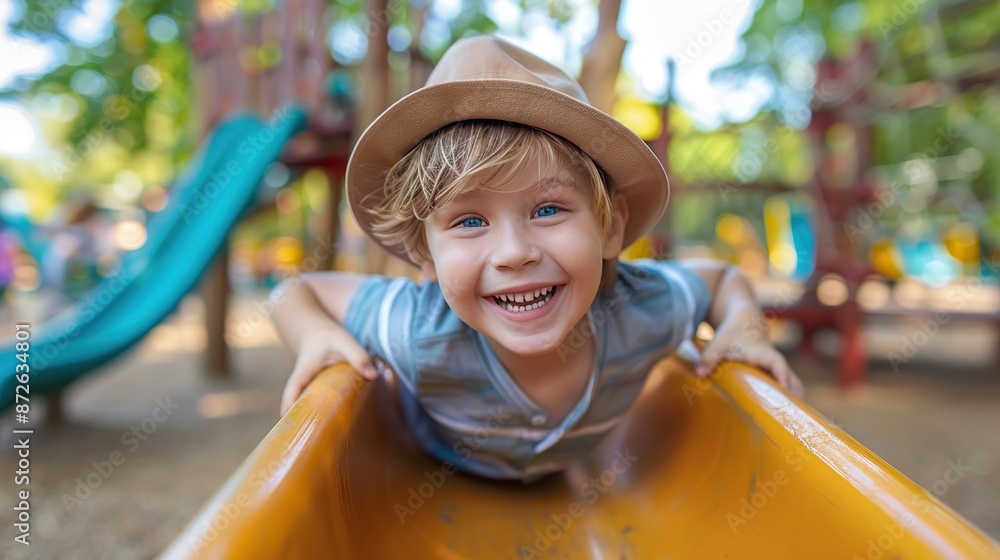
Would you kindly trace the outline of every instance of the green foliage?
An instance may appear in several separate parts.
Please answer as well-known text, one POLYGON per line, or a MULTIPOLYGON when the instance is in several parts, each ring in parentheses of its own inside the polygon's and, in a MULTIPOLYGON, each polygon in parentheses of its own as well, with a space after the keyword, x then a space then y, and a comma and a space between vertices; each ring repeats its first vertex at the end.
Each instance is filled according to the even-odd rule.
POLYGON ((913 162, 926 160, 938 178, 936 194, 928 195, 926 210, 913 203, 910 217, 917 220, 922 211, 934 216, 938 205, 951 206, 952 193, 975 192, 975 199, 965 203, 955 218, 985 225, 984 231, 995 236, 1000 232, 988 224, 1000 222, 1000 92, 996 80, 1000 63, 1000 3, 963 0, 940 2, 932 0, 858 0, 846 3, 835 0, 767 0, 760 6, 742 37, 746 50, 745 56, 717 74, 724 79, 741 79, 752 74, 769 78, 775 91, 766 109, 786 117, 797 108, 816 106, 818 101, 803 86, 811 86, 815 76, 803 71, 803 62, 812 67, 822 55, 847 62, 854 58, 863 42, 870 42, 874 50, 874 72, 860 83, 867 99, 860 121, 856 116, 851 126, 874 126, 873 164, 887 180, 912 180, 913 162))
POLYGON ((85 155, 97 148, 110 149, 115 146, 132 155, 150 152, 173 159, 190 146, 177 142, 180 129, 186 121, 192 95, 189 81, 190 59, 186 44, 191 6, 187 0, 125 0, 118 8, 110 35, 96 44, 84 44, 67 29, 66 21, 85 4, 80 0, 27 0, 22 17, 12 24, 12 32, 26 39, 55 45, 63 60, 47 73, 33 80, 20 80, 0 95, 22 98, 30 109, 55 103, 70 109, 56 118, 57 129, 65 138, 49 138, 52 143, 66 142, 70 151, 85 155))

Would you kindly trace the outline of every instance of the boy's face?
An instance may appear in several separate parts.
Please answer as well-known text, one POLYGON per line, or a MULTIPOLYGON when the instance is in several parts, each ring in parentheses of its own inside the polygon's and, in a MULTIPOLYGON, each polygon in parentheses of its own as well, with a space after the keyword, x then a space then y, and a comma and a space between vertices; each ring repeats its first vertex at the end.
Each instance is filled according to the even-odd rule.
POLYGON ((468 190, 451 203, 434 211, 425 223, 426 238, 432 260, 423 264, 422 269, 427 279, 439 282, 443 294, 450 307, 465 323, 513 353, 526 356, 538 356, 555 351, 582 319, 595 299, 601 279, 602 260, 616 258, 622 247, 623 215, 616 200, 615 222, 607 236, 603 235, 597 218, 591 209, 591 193, 581 174, 569 166, 550 165, 539 168, 538 160, 532 157, 508 184, 487 184, 500 191, 468 190), (493 296, 516 294, 513 301, 505 302, 493 296), (533 300, 528 301, 519 295, 531 291, 533 300), (550 293, 533 296, 541 288, 548 288, 550 293))

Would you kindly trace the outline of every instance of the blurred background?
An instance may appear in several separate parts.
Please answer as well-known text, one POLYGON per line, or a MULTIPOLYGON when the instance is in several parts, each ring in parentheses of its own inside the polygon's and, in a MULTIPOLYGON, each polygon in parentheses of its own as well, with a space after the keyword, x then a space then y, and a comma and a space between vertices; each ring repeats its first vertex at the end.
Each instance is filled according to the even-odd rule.
MULTIPOLYGON (((542 56, 580 80, 594 105, 618 118, 648 142, 672 178, 671 207, 655 231, 628 249, 626 257, 711 257, 739 265, 752 280, 764 305, 772 337, 807 384, 807 402, 994 538, 1000 538, 1000 284, 1000 2, 978 0, 706 0, 696 3, 648 0, 423 0, 14 0, 0 5, 0 328, 7 337, 18 323, 41 324, 95 293, 136 254, 157 260, 158 216, 169 214, 189 176, 208 177, 227 189, 227 171, 209 166, 220 126, 240 114, 276 121, 293 101, 305 109, 309 123, 248 188, 249 203, 235 226, 209 236, 195 220, 178 226, 220 251, 208 266, 189 265, 198 288, 173 302, 136 346, 115 349, 116 359, 72 373, 32 408, 37 434, 33 456, 33 556, 56 558, 149 558, 163 549, 278 420, 279 394, 293 361, 270 326, 267 290, 298 272, 331 269, 413 276, 419 273, 385 257, 365 240, 342 200, 343 171, 353 140, 385 107, 420 86, 448 45, 465 36, 493 33, 542 56), (177 408, 134 445, 122 434, 149 417, 167 397, 177 408), (125 458, 107 477, 94 466, 118 450, 125 458)), ((184 267, 162 267, 154 273, 168 283, 184 267)), ((6 538, 0 546, 11 557, 25 553, 6 538)), ((14 470, 15 458, 5 443, 2 463, 14 470)))

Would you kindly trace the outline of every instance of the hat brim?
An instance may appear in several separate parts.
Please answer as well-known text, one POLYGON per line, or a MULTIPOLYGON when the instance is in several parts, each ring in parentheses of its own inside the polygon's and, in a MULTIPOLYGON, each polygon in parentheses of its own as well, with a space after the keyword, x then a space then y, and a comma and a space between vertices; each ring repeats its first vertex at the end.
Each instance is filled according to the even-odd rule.
POLYGON ((624 248, 641 237, 661 219, 669 198, 669 183, 662 165, 642 139, 611 116, 570 96, 550 88, 522 81, 499 79, 446 82, 417 90, 399 100, 377 118, 360 137, 349 160, 346 173, 346 191, 349 205, 358 224, 374 242, 389 254, 417 266, 409 257, 402 245, 388 247, 370 234, 374 216, 362 209, 375 207, 384 200, 384 183, 388 170, 432 132, 451 123, 474 119, 491 119, 520 123, 552 132, 573 143, 590 156, 605 172, 626 200, 629 214, 624 233, 624 248))

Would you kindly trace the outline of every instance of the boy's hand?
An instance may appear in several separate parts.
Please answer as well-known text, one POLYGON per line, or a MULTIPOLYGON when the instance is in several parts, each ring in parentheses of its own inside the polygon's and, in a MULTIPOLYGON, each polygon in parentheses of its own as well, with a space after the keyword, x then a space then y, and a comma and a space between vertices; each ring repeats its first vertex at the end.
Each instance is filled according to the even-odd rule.
POLYGON ((281 401, 281 415, 285 414, 299 397, 305 388, 320 371, 328 366, 344 362, 349 364, 368 380, 376 379, 378 373, 366 351, 346 329, 332 329, 313 333, 303 338, 295 365, 284 389, 281 401))
POLYGON ((767 340, 761 335, 754 337, 741 334, 743 329, 730 327, 724 324, 717 330, 714 339, 703 349, 701 361, 695 370, 699 376, 707 376, 721 363, 727 361, 736 361, 750 364, 765 370, 777 380, 782 387, 800 399, 805 394, 802 383, 789 366, 783 355, 767 340))
POLYGON ((802 397, 804 390, 801 382, 788 365, 784 357, 770 343, 766 335, 766 326, 750 284, 738 268, 720 262, 701 259, 692 259, 680 263, 700 276, 709 288, 711 302, 707 320, 715 329, 715 336, 702 353, 702 359, 696 370, 699 376, 708 376, 722 361, 736 361, 748 363, 766 370, 778 381, 780 385, 795 396, 802 397))

